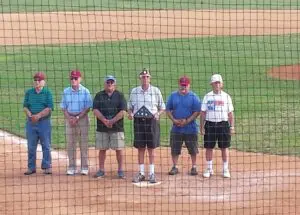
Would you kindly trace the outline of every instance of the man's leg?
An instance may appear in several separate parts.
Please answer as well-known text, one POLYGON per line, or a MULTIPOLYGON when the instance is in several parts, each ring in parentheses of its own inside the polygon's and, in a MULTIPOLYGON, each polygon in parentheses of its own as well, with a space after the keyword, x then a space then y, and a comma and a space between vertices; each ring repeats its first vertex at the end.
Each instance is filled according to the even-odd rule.
POLYGON ((28 170, 36 170, 36 156, 37 144, 39 139, 38 138, 36 125, 28 121, 26 123, 26 132, 28 151, 28 165, 27 163, 28 170))
POLYGON ((78 123, 80 130, 80 145, 81 163, 81 170, 88 170, 88 138, 89 120, 87 115, 80 119, 78 123))
POLYGON ((48 169, 52 167, 51 148, 51 124, 50 119, 46 119, 39 122, 38 126, 40 139, 41 144, 43 153, 42 166, 41 164, 42 169, 48 169))

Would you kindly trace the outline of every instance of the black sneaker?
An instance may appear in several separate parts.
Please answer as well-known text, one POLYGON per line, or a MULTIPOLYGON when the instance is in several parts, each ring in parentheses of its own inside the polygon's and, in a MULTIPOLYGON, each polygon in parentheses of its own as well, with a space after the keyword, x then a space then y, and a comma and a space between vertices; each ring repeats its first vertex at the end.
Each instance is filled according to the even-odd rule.
POLYGON ((169 171, 169 175, 175 175, 179 173, 177 172, 179 172, 177 167, 173 166, 171 170, 169 171))
POLYGON ((140 173, 139 173, 133 178, 132 182, 134 183, 138 183, 144 181, 145 181, 145 176, 140 173))
POLYGON ((198 175, 198 173, 196 167, 192 167, 190 173, 192 176, 198 175))

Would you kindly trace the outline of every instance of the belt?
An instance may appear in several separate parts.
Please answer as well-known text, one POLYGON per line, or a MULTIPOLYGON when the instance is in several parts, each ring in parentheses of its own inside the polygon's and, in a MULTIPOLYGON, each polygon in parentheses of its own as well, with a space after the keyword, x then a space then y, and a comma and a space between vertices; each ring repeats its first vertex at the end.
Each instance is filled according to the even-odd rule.
POLYGON ((135 120, 140 121, 150 121, 154 118, 153 117, 149 118, 138 117, 134 117, 135 120))
POLYGON ((222 125, 228 123, 228 121, 214 122, 211 121, 207 121, 205 122, 211 125, 222 125))

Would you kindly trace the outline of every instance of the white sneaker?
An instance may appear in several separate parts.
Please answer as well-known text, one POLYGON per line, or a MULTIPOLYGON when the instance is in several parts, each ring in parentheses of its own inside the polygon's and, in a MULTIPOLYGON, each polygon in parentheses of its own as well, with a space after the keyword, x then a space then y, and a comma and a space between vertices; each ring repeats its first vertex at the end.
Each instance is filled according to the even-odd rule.
POLYGON ((213 169, 210 169, 209 168, 205 169, 205 171, 203 172, 203 176, 204 178, 208 178, 214 174, 213 169))
POLYGON ((87 169, 81 169, 80 174, 83 175, 88 175, 89 170, 87 169))
POLYGON ((69 175, 75 175, 76 174, 76 170, 74 169, 68 169, 66 174, 69 175))
POLYGON ((228 169, 224 169, 226 170, 223 170, 223 177, 226 178, 230 178, 231 177, 230 173, 228 169))

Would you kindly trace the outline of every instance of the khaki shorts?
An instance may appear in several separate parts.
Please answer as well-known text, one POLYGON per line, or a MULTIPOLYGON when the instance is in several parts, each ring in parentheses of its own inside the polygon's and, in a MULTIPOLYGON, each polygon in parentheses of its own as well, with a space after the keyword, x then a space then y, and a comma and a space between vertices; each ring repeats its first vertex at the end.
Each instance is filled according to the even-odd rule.
POLYGON ((123 149, 125 146, 124 136, 124 132, 96 132, 96 143, 95 145, 96 149, 104 150, 108 149, 112 149, 116 150, 123 149))

